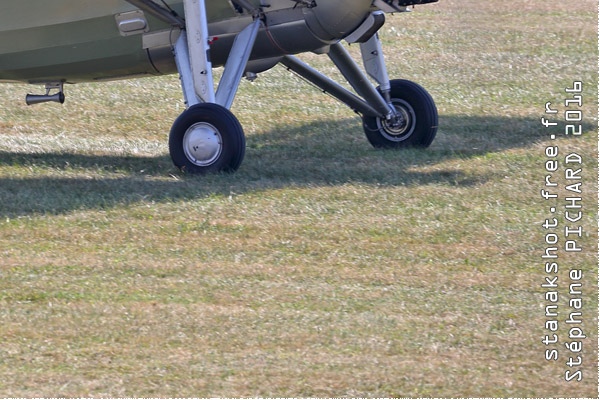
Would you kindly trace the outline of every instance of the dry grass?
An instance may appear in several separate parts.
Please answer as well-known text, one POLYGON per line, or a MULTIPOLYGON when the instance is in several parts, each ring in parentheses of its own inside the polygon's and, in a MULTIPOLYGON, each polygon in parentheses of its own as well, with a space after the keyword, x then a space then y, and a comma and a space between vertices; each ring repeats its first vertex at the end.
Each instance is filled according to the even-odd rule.
MULTIPOLYGON (((169 77, 68 87, 67 104, 29 108, 19 103, 29 86, 0 86, 4 100, 0 113, 0 396, 139 397, 215 396, 232 397, 598 397, 597 309, 597 51, 595 2, 587 1, 557 5, 542 1, 446 1, 418 8, 414 14, 392 17, 382 32, 392 74, 417 80, 431 91, 440 109, 440 133, 428 151, 386 152, 371 150, 352 112, 278 68, 264 74, 254 84, 244 83, 233 108, 249 135, 246 161, 235 175, 184 177, 173 169, 166 148, 166 133, 181 107, 177 77, 169 77), (561 102, 564 88, 577 79, 585 81, 585 136, 555 141, 563 154, 573 151, 584 156, 584 252, 574 257, 563 254, 564 270, 573 265, 585 270, 585 304, 584 381, 564 382, 566 348, 556 363, 544 361, 543 265, 541 261, 547 205, 540 199, 548 134, 538 123, 546 101, 561 102)), ((321 57, 306 55, 313 64, 328 68, 321 57)))

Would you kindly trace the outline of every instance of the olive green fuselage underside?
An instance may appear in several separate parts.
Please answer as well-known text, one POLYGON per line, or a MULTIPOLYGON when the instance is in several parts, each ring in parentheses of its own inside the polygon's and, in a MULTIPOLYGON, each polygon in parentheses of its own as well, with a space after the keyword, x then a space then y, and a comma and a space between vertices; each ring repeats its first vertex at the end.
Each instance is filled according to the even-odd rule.
MULTIPOLYGON (((75 82, 118 78, 136 75, 168 73, 175 72, 172 68, 161 72, 152 62, 142 44, 142 34, 124 36, 120 33, 115 20, 115 14, 133 11, 135 7, 122 0, 15 0, 3 1, 0 7, 0 81, 24 81, 34 83, 56 81, 68 81, 75 82)), ((236 17, 236 13, 228 1, 208 1, 209 22, 236 17)), ((150 32, 171 29, 168 24, 149 15, 145 15, 150 32)), ((182 1, 170 0, 169 5, 183 16, 182 1)))
MULTIPOLYGON (((75 82, 124 78, 134 76, 172 73, 177 71, 172 51, 181 29, 140 10, 123 0, 5 0, 0 3, 0 81, 21 81, 33 83, 75 82)), ((359 27, 373 9, 372 0, 329 0, 320 2, 316 5, 288 0, 269 0, 269 6, 265 8, 264 21, 253 47, 247 72, 260 72, 273 66, 282 56, 310 51, 323 51, 328 45, 345 37, 359 27)), ((234 7, 229 0, 206 0, 208 29, 211 40, 210 56, 213 66, 221 66, 226 62, 236 35, 252 22, 252 15, 234 7)), ((183 0, 167 0, 167 4, 180 16, 184 16, 183 0)), ((262 0, 249 0, 255 7, 259 8, 262 0)))

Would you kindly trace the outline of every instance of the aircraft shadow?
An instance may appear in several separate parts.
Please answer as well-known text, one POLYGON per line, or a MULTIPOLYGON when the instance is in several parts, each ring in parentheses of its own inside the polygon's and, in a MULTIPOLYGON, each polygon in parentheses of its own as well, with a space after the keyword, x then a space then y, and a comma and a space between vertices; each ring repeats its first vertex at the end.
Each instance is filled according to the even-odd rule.
POLYGON ((403 186, 437 184, 453 186, 476 186, 494 178, 488 174, 468 174, 459 169, 430 168, 426 172, 418 171, 419 167, 434 166, 446 160, 458 158, 465 159, 488 153, 526 146, 545 138, 543 128, 535 119, 492 117, 441 116, 438 137, 430 149, 420 150, 386 151, 373 149, 365 138, 358 118, 332 121, 319 121, 297 127, 276 126, 271 132, 253 134, 248 137, 246 157, 239 171, 234 174, 221 174, 205 176, 185 176, 174 168, 168 154, 156 157, 114 156, 99 156, 71 153, 36 153, 0 152, 0 166, 23 166, 31 171, 31 176, 0 177, 0 216, 11 217, 38 214, 60 214, 82 209, 102 209, 144 201, 170 201, 199 199, 213 195, 226 195, 296 186, 326 186, 356 183, 390 186, 403 186), (43 176, 35 176, 40 170, 43 176))

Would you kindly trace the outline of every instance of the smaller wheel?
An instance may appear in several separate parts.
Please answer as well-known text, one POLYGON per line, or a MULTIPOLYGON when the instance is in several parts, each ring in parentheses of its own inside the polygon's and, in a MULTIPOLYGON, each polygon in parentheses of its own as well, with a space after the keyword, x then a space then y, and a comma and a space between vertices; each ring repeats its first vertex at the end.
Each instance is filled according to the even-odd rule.
POLYGON ((363 117, 363 127, 368 140, 376 148, 428 147, 432 142, 437 132, 438 124, 438 114, 436 106, 432 98, 424 88, 413 82, 405 80, 391 80, 391 102, 397 112, 397 117, 390 120, 378 117, 363 117))
POLYGON ((245 138, 243 130, 237 118, 227 109, 219 105, 211 103, 203 103, 192 106, 181 114, 174 123, 171 129, 169 140, 169 149, 174 165, 186 173, 206 173, 223 171, 230 172, 237 170, 241 164, 245 153, 245 138))

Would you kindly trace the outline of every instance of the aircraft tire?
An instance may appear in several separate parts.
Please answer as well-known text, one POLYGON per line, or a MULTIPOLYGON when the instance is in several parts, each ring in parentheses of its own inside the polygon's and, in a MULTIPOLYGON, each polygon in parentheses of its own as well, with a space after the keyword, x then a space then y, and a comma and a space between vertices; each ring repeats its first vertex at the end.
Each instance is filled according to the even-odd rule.
POLYGON ((395 149, 411 147, 418 147, 425 148, 429 146, 436 136, 438 125, 438 112, 434 101, 428 92, 421 86, 411 81, 399 79, 390 81, 391 87, 391 102, 404 118, 404 123, 397 126, 391 126, 385 119, 377 117, 363 117, 363 126, 367 139, 376 148, 390 148, 395 149))
POLYGON ((211 103, 202 103, 190 107, 176 119, 171 129, 169 139, 169 151, 174 164, 183 172, 195 174, 201 174, 219 172, 233 172, 238 169, 244 159, 246 143, 243 129, 237 118, 227 109, 219 105, 211 103))

